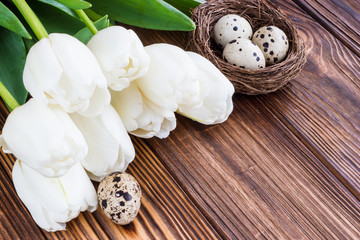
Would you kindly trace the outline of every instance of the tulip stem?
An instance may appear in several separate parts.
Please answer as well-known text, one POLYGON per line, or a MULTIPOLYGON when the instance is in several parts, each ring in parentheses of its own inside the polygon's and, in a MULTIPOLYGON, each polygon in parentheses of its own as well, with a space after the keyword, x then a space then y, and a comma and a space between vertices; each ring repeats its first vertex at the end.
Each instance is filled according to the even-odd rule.
POLYGON ((93 35, 95 35, 98 31, 95 25, 94 24, 89 18, 84 11, 80 9, 81 10, 73 10, 76 12, 83 22, 93 35))
POLYGON ((10 112, 17 107, 20 106, 18 102, 16 100, 8 90, 3 84, 0 80, 0 97, 3 99, 7 106, 10 112))
POLYGON ((43 38, 47 38, 48 36, 47 32, 43 25, 39 19, 26 2, 25 0, 13 0, 14 3, 33 31, 38 39, 39 40, 43 38))
POLYGON ((102 18, 103 17, 92 10, 90 9, 84 9, 84 11, 89 18, 93 21, 95 22, 96 21, 102 18))

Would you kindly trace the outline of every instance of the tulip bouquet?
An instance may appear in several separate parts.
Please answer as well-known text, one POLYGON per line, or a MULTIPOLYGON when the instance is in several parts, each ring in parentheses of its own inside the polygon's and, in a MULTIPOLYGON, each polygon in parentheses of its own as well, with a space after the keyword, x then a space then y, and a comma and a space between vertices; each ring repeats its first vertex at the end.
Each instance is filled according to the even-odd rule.
MULTIPOLYGON (((211 63, 203 57, 193 52, 186 52, 180 48, 169 44, 155 44, 144 47, 141 41, 133 31, 119 26, 106 27, 99 31, 96 23, 92 22, 84 10, 75 9, 75 13, 80 17, 87 27, 78 33, 77 38, 67 34, 55 33, 48 34, 43 25, 24 0, 14 0, 15 5, 23 15, 39 41, 32 45, 27 55, 22 77, 24 88, 31 94, 31 98, 21 106, 8 89, 0 82, 1 96, 11 111, 3 127, 0 137, 0 145, 4 152, 14 154, 17 159, 13 168, 13 181, 17 192, 38 225, 48 231, 64 230, 66 223, 85 210, 94 211, 97 207, 96 191, 90 180, 100 181, 107 175, 116 171, 124 172, 135 157, 135 151, 128 133, 138 137, 149 138, 153 137, 166 138, 176 126, 176 112, 204 124, 217 124, 225 121, 233 110, 232 98, 234 88, 227 78, 211 63)), ((58 3, 87 3, 80 0, 59 0, 58 3)))

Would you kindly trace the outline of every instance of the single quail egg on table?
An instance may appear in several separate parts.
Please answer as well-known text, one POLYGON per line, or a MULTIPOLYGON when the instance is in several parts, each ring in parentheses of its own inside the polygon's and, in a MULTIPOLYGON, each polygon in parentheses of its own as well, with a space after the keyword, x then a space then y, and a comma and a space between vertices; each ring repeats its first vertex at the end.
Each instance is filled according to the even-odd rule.
POLYGON ((111 219, 114 223, 122 225, 128 224, 135 219, 136 215, 137 215, 141 205, 141 189, 139 184, 135 178, 131 175, 126 173, 115 172, 105 177, 100 183, 97 191, 99 203, 106 216, 111 219))
POLYGON ((282 61, 286 56, 289 48, 289 44, 288 39, 286 35, 282 30, 275 26, 264 26, 257 30, 252 37, 252 41, 260 47, 264 55, 266 60, 266 64, 271 65, 282 61))
POLYGON ((263 54, 260 48, 256 44, 251 41, 247 39, 237 39, 228 43, 225 47, 223 51, 223 59, 229 63, 239 67, 252 70, 265 67, 265 59, 263 54))
POLYGON ((234 14, 231 14, 221 17, 215 25, 214 28, 213 36, 215 41, 220 47, 224 48, 227 43, 235 39, 241 38, 244 39, 251 39, 252 33, 252 29, 248 21, 244 18, 234 14))

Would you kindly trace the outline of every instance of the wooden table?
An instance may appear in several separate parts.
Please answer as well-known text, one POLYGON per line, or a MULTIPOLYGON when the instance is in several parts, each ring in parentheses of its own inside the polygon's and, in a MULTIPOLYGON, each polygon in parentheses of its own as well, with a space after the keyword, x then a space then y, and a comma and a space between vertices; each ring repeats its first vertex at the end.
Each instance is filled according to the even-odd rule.
MULTIPOLYGON (((138 216, 134 222, 124 227, 115 225, 99 210, 92 214, 86 212, 67 224, 67 231, 48 233, 38 228, 16 194, 11 179, 11 173, 14 157, 1 153, 0 176, 0 239, 151 239, 212 239, 216 238, 241 239, 360 239, 360 57, 360 2, 355 0, 278 0, 273 1, 290 16, 305 40, 308 54, 308 61, 300 76, 283 89, 275 93, 261 96, 234 95, 234 111, 226 123, 214 126, 204 126, 179 116, 176 130, 165 140, 155 138, 148 140, 133 138, 137 157, 127 170, 140 181, 143 192, 142 206, 138 216)), ((186 47, 186 33, 160 32, 135 28, 145 45, 157 42, 165 42, 186 47)), ((0 121, 1 127, 9 114, 2 103, 0 121)))

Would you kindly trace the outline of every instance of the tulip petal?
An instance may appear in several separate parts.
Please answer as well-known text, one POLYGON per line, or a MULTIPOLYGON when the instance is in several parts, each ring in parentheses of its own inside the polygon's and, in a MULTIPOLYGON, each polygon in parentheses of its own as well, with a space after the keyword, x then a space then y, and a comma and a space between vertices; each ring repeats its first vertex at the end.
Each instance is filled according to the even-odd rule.
POLYGON ((191 58, 198 68, 199 72, 198 79, 200 83, 200 94, 203 101, 203 105, 199 107, 195 107, 186 109, 179 109, 178 112, 183 115, 201 123, 206 124, 215 124, 223 122, 228 118, 233 109, 232 96, 234 93, 234 88, 230 81, 209 61, 205 58, 198 54, 191 52, 186 52, 191 58))
POLYGON ((97 206, 97 197, 95 189, 86 174, 84 170, 79 163, 70 169, 66 175, 60 178, 47 178, 39 174, 25 164, 17 160, 14 165, 12 173, 15 188, 19 196, 31 214, 36 223, 42 228, 48 231, 52 231, 65 230, 65 223, 78 216, 81 211, 89 210, 94 211, 97 206))
POLYGON ((176 123, 176 119, 174 113, 155 104, 141 94, 136 84, 137 80, 132 82, 130 86, 120 92, 115 91, 111 91, 112 97, 112 104, 121 117, 124 121, 124 124, 128 132, 136 136, 146 138, 150 138, 154 136, 161 138, 167 137, 172 130, 175 129, 176 123))
POLYGON ((72 114, 71 116, 73 120, 77 125, 83 134, 89 147, 89 152, 82 162, 83 165, 88 172, 92 180, 99 181, 111 172, 118 171, 124 171, 135 156, 135 152, 130 138, 127 133, 119 116, 112 106, 108 105, 105 109, 99 116, 91 118, 87 118, 77 114, 72 114))
POLYGON ((98 115, 102 112, 109 104, 110 106, 111 96, 107 88, 102 88, 96 87, 94 92, 92 96, 89 100, 89 105, 86 109, 85 111, 81 111, 78 113, 86 117, 93 117, 98 115))
POLYGON ((37 98, 46 104, 48 101, 46 94, 57 85, 60 79, 63 72, 62 68, 57 59, 52 48, 50 40, 47 38, 43 38, 32 47, 29 52, 27 56, 23 74, 23 79, 25 88, 30 92, 33 97, 37 98))
POLYGON ((120 116, 123 121, 126 128, 129 132, 136 130, 139 127, 136 119, 140 116, 143 110, 143 101, 141 93, 137 90, 136 84, 131 84, 129 87, 121 91, 110 91, 111 95, 111 103, 120 116))
POLYGON ((149 64, 149 58, 139 38, 132 30, 128 30, 120 26, 113 26, 102 30, 92 37, 92 38, 87 45, 96 57, 99 62, 106 77, 110 88, 114 90, 119 91, 129 86, 131 81, 143 75, 147 72, 149 64))
MULTIPOLYGON (((95 80, 97 85, 101 87, 106 87, 106 80, 98 63, 95 57, 91 52, 85 45, 75 38, 69 35, 65 34, 54 33, 49 35, 53 50, 58 60, 65 72, 67 76, 71 81, 80 86, 84 87, 93 86, 95 80)), ((86 94, 85 92, 81 92, 77 94, 86 94)), ((81 97, 86 97, 85 95, 81 97)))
POLYGON ((149 69, 146 75, 136 80, 142 93, 152 102, 170 111, 176 111, 177 108, 184 109, 195 106, 201 106, 202 103, 200 97, 199 83, 197 79, 198 71, 193 61, 181 48, 168 44, 154 44, 144 48, 150 57, 150 64, 149 69))
POLYGON ((66 175, 59 178, 59 179, 66 194, 69 206, 68 208, 73 212, 78 214, 79 211, 83 211, 88 210, 92 212, 96 210, 97 206, 97 196, 95 190, 84 169, 79 162, 71 168, 66 175))
POLYGON ((112 172, 117 171, 123 172, 133 160, 135 157, 135 150, 131 140, 121 119, 119 115, 112 106, 109 106, 101 116, 102 121, 107 130, 112 136, 119 144, 119 155, 118 160, 114 167, 112 172))
POLYGON ((32 96, 45 104, 53 104, 59 106, 68 113, 78 112, 93 116, 99 114, 105 106, 109 104, 109 94, 108 94, 106 78, 102 72, 101 68, 95 57, 85 45, 75 38, 66 34, 53 33, 49 35, 49 38, 42 39, 33 46, 30 50, 26 60, 23 76, 25 88, 29 91, 32 96), (98 88, 102 89, 104 93, 100 94, 98 88))
POLYGON ((67 170, 77 162, 81 161, 85 156, 87 152, 87 145, 81 133, 71 120, 69 116, 60 109, 56 107, 43 105, 34 99, 30 99, 28 102, 12 111, 8 117, 3 128, 2 137, 3 146, 10 152, 43 175, 49 177, 57 177, 65 174, 67 170))
MULTIPOLYGON (((13 168, 12 175, 13 181, 18 195, 30 212, 33 218, 38 225, 45 230, 50 231, 65 230, 65 223, 57 223, 51 220, 46 213, 46 209, 44 209, 41 201, 39 201, 39 196, 35 194, 31 185, 32 184, 27 181, 32 179, 34 183, 37 179, 30 178, 29 180, 23 172, 29 170, 30 173, 33 173, 34 176, 40 176, 35 171, 25 166, 21 164, 19 160, 16 161, 13 168)), ((60 200, 55 198, 55 202, 60 203, 60 209, 62 205, 63 205, 61 201, 63 198, 60 197, 60 200)), ((40 181, 38 189, 43 189, 42 181, 40 181)), ((48 195, 44 197, 47 198, 53 195, 48 195)), ((47 194, 51 194, 50 192, 47 194)))
POLYGON ((4 153, 11 153, 11 151, 9 150, 7 145, 2 134, 0 134, 0 146, 2 149, 4 153))

